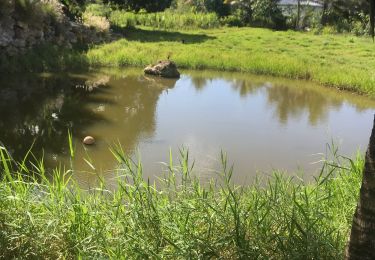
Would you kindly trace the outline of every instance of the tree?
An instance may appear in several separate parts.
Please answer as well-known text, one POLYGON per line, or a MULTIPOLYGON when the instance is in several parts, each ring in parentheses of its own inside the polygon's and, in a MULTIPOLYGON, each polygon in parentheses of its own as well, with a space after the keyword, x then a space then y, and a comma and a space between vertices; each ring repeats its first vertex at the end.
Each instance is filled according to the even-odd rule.
POLYGON ((300 27, 300 23, 301 11, 301 0, 297 0, 297 13, 296 26, 297 31, 300 27))
POLYGON ((108 2, 113 3, 124 9, 138 12, 142 9, 146 10, 148 12, 155 12, 162 11, 171 6, 172 0, 104 0, 103 2, 107 3, 108 2))
POLYGON ((210 12, 214 12, 218 14, 220 16, 225 16, 229 14, 230 9, 228 4, 227 4, 222 0, 205 0, 204 3, 207 11, 210 12))
POLYGON ((367 24, 366 18, 369 14, 370 7, 369 4, 370 0, 317 0, 322 6, 323 10, 322 11, 321 25, 331 25, 336 27, 338 31, 349 31, 355 22, 361 22, 365 28, 367 24))
POLYGON ((328 0, 322 0, 321 2, 323 11, 322 9, 322 12, 321 23, 323 26, 327 24, 327 16, 328 4, 328 0))
POLYGON ((350 239, 346 251, 346 259, 351 260, 357 260, 375 259, 375 116, 374 118, 374 124, 371 135, 368 148, 366 153, 365 164, 363 175, 362 185, 360 191, 360 197, 353 219, 350 239))
POLYGON ((60 0, 61 3, 65 6, 64 11, 67 16, 72 19, 76 19, 77 17, 81 17, 82 13, 83 6, 87 3, 86 2, 85 0, 60 0))
POLYGON ((215 12, 218 16, 222 17, 223 16, 229 15, 230 9, 230 5, 229 3, 234 1, 214 0, 173 0, 172 5, 173 8, 182 11, 192 11, 192 10, 196 12, 215 12))
MULTIPOLYGON (((374 123, 366 155, 365 167, 364 169, 359 201, 353 218, 352 227, 350 237, 346 251, 345 258, 349 260, 375 259, 375 115, 374 117, 374 123)), ((375 9, 375 0, 369 0, 370 4, 370 33, 374 41, 375 9)))
POLYGON ((281 0, 253 0, 251 5, 252 9, 252 24, 256 26, 264 27, 268 27, 276 29, 284 29, 286 26, 286 19, 282 13, 278 5, 281 0))
POLYGON ((375 0, 369 0, 370 2, 370 33, 374 41, 375 32, 374 30, 375 24, 375 0))

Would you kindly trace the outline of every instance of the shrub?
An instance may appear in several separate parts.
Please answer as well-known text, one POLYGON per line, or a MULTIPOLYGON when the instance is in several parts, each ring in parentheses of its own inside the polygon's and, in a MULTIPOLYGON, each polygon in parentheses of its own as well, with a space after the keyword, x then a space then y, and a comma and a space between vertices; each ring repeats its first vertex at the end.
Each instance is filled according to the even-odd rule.
POLYGON ((16 15, 18 20, 27 23, 28 25, 37 26, 42 23, 45 18, 49 16, 51 17, 55 17, 57 13, 54 7, 55 1, 47 2, 28 0, 11 0, 9 1, 0 1, 0 21, 8 19, 12 15, 16 15))
POLYGON ((97 31, 100 32, 105 33, 109 32, 110 24, 108 20, 104 17, 94 15, 90 13, 86 13, 86 11, 83 15, 83 21, 84 25, 89 26, 87 27, 93 28, 97 31))
POLYGON ((109 5, 99 4, 95 3, 97 4, 91 4, 87 5, 85 9, 85 13, 90 13, 95 16, 99 16, 108 18, 110 16, 111 10, 110 6, 109 5))
POLYGON ((221 20, 221 24, 224 25, 238 27, 244 26, 244 25, 243 21, 239 15, 228 15, 230 16, 223 17, 221 20))
POLYGON ((134 27, 136 24, 136 18, 134 13, 117 10, 115 11, 114 11, 110 14, 109 19, 110 23, 116 26, 124 28, 129 27, 134 27))
POLYGON ((324 27, 323 27, 321 32, 323 33, 321 34, 333 34, 337 33, 337 31, 335 27, 333 26, 326 26, 324 27))
POLYGON ((212 28, 216 28, 220 26, 220 21, 218 17, 215 13, 195 13, 191 12, 185 13, 177 13, 170 11, 161 12, 155 13, 134 13, 122 11, 113 11, 110 16, 109 19, 112 24, 119 27, 123 27, 146 26, 161 29, 183 29, 200 28, 205 29, 212 28))

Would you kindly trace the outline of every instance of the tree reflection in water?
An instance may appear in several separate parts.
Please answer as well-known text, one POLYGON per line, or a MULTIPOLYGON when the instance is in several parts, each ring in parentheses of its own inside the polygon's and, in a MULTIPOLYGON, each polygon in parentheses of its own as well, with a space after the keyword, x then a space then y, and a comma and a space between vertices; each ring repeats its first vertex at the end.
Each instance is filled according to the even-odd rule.
POLYGON ((42 148, 54 153, 63 152, 63 147, 67 140, 67 129, 75 125, 82 125, 82 118, 74 115, 82 115, 86 119, 86 123, 91 123, 100 119, 98 115, 91 113, 85 107, 81 106, 79 101, 88 96, 89 92, 80 90, 75 88, 76 85, 84 83, 84 80, 77 78, 64 75, 51 76, 49 75, 37 75, 33 74, 3 78, 0 84, 0 138, 15 158, 22 158, 34 143, 33 153, 40 156, 42 148), (71 114, 70 111, 76 111, 71 114))
MULTIPOLYGON (((260 91, 266 91, 267 95, 267 101, 270 106, 274 106, 275 110, 275 115, 281 124, 287 124, 289 118, 297 119, 301 119, 303 114, 307 113, 309 122, 311 126, 315 126, 319 121, 324 122, 327 118, 328 113, 333 109, 338 110, 342 107, 344 102, 348 102, 353 103, 357 111, 362 111, 368 108, 371 102, 363 103, 362 97, 346 92, 340 92, 334 89, 330 89, 307 81, 299 81, 275 78, 264 78, 266 77, 237 73, 223 73, 221 77, 230 84, 232 88, 238 92, 240 96, 245 98, 250 95, 254 95, 260 91)), ((200 74, 195 72, 190 80, 194 85, 196 89, 201 91, 210 84, 208 80, 213 80, 212 75, 205 73, 200 74)))
POLYGON ((4 78, 0 82, 0 139, 9 150, 14 158, 22 158, 33 144, 33 151, 36 156, 41 157, 44 151, 47 163, 59 157, 59 159, 68 157, 67 135, 70 128, 75 138, 78 158, 86 153, 80 142, 85 135, 91 134, 100 139, 98 143, 103 143, 105 139, 118 138, 127 151, 134 151, 140 137, 152 136, 155 129, 155 111, 158 98, 163 90, 174 87, 176 81, 140 76, 126 76, 126 80, 117 75, 95 74, 80 75, 75 74, 53 75, 27 75, 4 78), (94 125, 101 125, 100 133, 88 133, 86 129, 95 129, 94 125), (121 93, 114 93, 120 84, 121 93), (118 124, 117 128, 113 128, 112 124, 118 124))
POLYGON ((312 89, 293 88, 283 85, 278 85, 278 86, 267 88, 268 98, 268 102, 274 105, 276 109, 275 113, 279 119, 280 123, 286 124, 289 118, 301 118, 304 113, 308 113, 308 119, 311 126, 317 125, 318 121, 325 122, 329 111, 333 108, 337 110, 342 106, 343 102, 344 101, 312 89))

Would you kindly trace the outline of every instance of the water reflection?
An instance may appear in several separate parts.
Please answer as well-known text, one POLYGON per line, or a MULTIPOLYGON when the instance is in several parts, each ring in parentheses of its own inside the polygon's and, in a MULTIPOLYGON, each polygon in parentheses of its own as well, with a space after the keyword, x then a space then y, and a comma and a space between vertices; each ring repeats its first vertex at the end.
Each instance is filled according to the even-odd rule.
POLYGON ((269 105, 274 105, 276 109, 276 115, 280 122, 281 123, 286 124, 289 117, 297 118, 301 118, 305 112, 308 114, 308 120, 311 126, 315 126, 319 121, 326 122, 329 110, 334 109, 339 109, 344 101, 328 95, 326 96, 321 92, 312 89, 294 88, 282 85, 275 87, 267 88, 268 98, 269 105))
MULTIPOLYGON (((268 77, 257 76, 235 73, 235 79, 233 73, 224 73, 220 76, 233 88, 241 97, 245 98, 250 95, 254 95, 260 91, 265 91, 267 98, 267 106, 275 108, 275 118, 282 124, 287 124, 289 118, 300 119, 307 113, 310 125, 313 126, 317 125, 319 121, 326 122, 327 115, 332 109, 339 110, 342 106, 344 102, 348 102, 354 105, 355 109, 359 112, 368 109, 368 107, 374 107, 374 101, 348 92, 337 91, 333 89, 329 89, 304 80, 299 81, 277 78, 270 82, 268 77)), ((191 82, 195 89, 200 91, 209 86, 208 82, 213 81, 216 75, 213 76, 209 73, 189 72, 192 73, 191 82)))
POLYGON ((75 168, 81 172, 74 177, 87 185, 93 185, 96 177, 84 172, 93 171, 83 157, 92 162, 98 172, 103 171, 108 178, 114 177, 112 173, 104 170, 116 168, 116 163, 108 147, 119 141, 127 153, 136 154, 139 148, 145 166, 146 176, 151 177, 160 173, 160 165, 156 162, 167 161, 170 146, 177 155, 178 148, 184 145, 189 148, 196 163, 197 172, 219 167, 217 160, 221 149, 229 153, 236 170, 235 181, 241 183, 255 174, 256 170, 269 171, 273 168, 293 171, 300 165, 311 174, 316 167, 309 164, 317 158, 311 158, 311 154, 324 151, 325 143, 337 138, 344 153, 350 155, 360 146, 365 148, 375 106, 374 100, 322 87, 309 82, 256 76, 238 73, 198 72, 185 72, 179 81, 145 76, 136 69, 127 69, 122 71, 110 70, 84 74, 4 76, 0 78, 0 139, 11 151, 14 157, 21 158, 35 141, 34 150, 41 157, 43 149, 47 164, 51 167, 61 163, 69 163, 67 136, 68 128, 72 131, 76 148, 75 168), (94 146, 86 147, 80 143, 85 135, 93 135, 97 141, 94 146))
MULTIPOLYGON (((86 135, 90 133, 90 129, 96 124, 103 124, 109 128, 101 130, 106 134, 99 133, 100 136, 123 136, 120 141, 130 152, 135 149, 139 136, 151 136, 155 130, 155 110, 158 96, 162 91, 173 87, 176 81, 141 76, 121 77, 94 73, 84 75, 70 74, 60 75, 36 74, 11 77, 11 81, 3 76, 0 81, 0 139, 11 152, 13 157, 20 159, 33 146, 33 152, 38 156, 42 156, 43 149, 46 153, 47 160, 53 158, 64 157, 68 156, 67 137, 68 129, 71 129, 77 143, 86 135), (122 128, 113 127, 116 123, 120 123, 122 128), (125 129, 126 133, 120 134, 125 129)), ((83 149, 78 148, 78 152, 82 154, 83 149)))
POLYGON ((98 120, 98 116, 85 109, 79 102, 88 93, 75 90, 75 86, 82 81, 73 77, 41 75, 28 75, 2 78, 0 84, 0 136, 2 141, 10 150, 15 158, 21 158, 36 140, 34 146, 34 152, 39 151, 43 148, 50 152, 57 153, 62 152, 62 143, 66 143, 66 134, 69 127, 78 127, 82 126, 82 118, 85 118, 85 124, 90 124, 98 120))

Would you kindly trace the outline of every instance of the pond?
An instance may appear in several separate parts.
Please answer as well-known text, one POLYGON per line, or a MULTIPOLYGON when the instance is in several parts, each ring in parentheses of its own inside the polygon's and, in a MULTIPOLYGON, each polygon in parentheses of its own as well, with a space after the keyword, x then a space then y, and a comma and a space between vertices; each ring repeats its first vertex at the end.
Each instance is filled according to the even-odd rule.
POLYGON ((170 148, 177 163, 180 148, 187 148, 195 162, 194 171, 201 179, 206 180, 215 176, 215 170, 220 170, 220 151, 227 152, 229 163, 234 165, 234 182, 242 184, 251 182, 257 174, 271 174, 274 168, 293 174, 303 171, 306 177, 314 175, 321 167, 320 161, 327 153, 327 144, 333 143, 339 147, 339 154, 353 156, 359 150, 364 151, 367 145, 375 111, 375 101, 365 97, 320 86, 310 82, 290 80, 239 73, 228 73, 208 71, 183 71, 180 80, 162 79, 143 75, 140 69, 127 68, 122 70, 103 70, 87 73, 15 75, 2 76, 0 82, 0 139, 16 158, 21 158, 33 144, 34 153, 39 157, 44 155, 46 166, 69 165, 68 128, 72 131, 76 152, 74 163, 74 178, 83 185, 95 185, 97 178, 87 161, 94 165, 97 172, 101 172, 106 179, 111 179, 117 164, 109 148, 120 142, 126 153, 142 159, 145 176, 153 179, 166 169, 161 162, 168 162, 170 148), (96 144, 92 146, 83 146, 82 139, 87 135, 95 136, 96 144))

